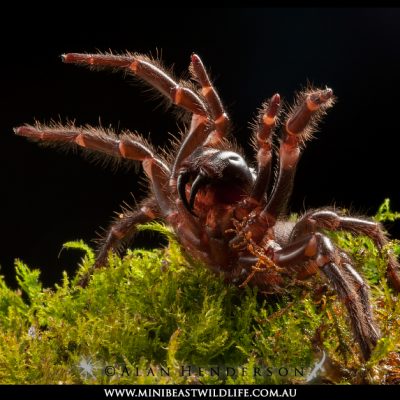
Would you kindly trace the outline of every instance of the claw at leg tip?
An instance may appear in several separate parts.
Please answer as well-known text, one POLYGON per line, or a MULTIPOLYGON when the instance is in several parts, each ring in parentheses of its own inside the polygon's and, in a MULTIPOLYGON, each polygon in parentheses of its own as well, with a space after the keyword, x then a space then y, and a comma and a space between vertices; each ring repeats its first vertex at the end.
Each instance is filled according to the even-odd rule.
POLYGON ((326 87, 322 96, 323 98, 327 100, 331 98, 333 95, 333 90, 331 88, 327 87, 326 87))
MULTIPOLYGON (((280 97, 279 93, 277 93, 273 95, 270 101, 267 111, 267 116, 270 120, 271 119, 275 118, 278 113, 278 112, 280 105, 280 97)), ((266 123, 268 124, 268 120, 266 123)), ((271 123, 273 122, 272 120, 271 123)))
POLYGON ((275 103, 280 103, 280 95, 279 93, 275 93, 272 97, 271 101, 275 103))
POLYGON ((65 53, 60 56, 62 61, 62 62, 67 63, 75 62, 74 61, 74 53, 65 53))
POLYGON ((200 57, 195 53, 193 52, 191 55, 191 61, 194 62, 198 62, 200 61, 200 57))
POLYGON ((24 134, 29 133, 31 130, 26 126, 20 126, 18 127, 14 127, 13 130, 16 135, 24 136, 24 134))

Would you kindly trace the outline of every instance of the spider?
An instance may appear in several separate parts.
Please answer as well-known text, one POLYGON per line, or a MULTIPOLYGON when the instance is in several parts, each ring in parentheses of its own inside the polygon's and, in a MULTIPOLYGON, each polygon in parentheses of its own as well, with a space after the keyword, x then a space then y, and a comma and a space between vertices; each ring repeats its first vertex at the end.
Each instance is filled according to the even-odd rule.
MULTIPOLYGON (((107 69, 120 70, 146 83, 162 94, 168 101, 192 116, 187 130, 169 152, 158 152, 139 134, 125 131, 118 135, 109 129, 54 124, 47 126, 39 124, 22 126, 15 129, 16 134, 37 141, 70 145, 114 157, 142 162, 152 193, 134 209, 126 210, 111 224, 99 247, 95 263, 88 275, 80 283, 85 286, 93 270, 106 265, 109 251, 116 251, 133 236, 138 225, 161 218, 173 229, 179 242, 189 255, 201 261, 211 270, 223 276, 226 281, 241 286, 257 286, 262 293, 280 293, 318 273, 322 273, 334 288, 347 309, 355 339, 359 344, 363 358, 367 360, 381 335, 375 323, 369 299, 369 286, 354 268, 352 259, 326 235, 326 231, 345 230, 357 235, 369 236, 380 251, 389 242, 381 225, 369 219, 349 216, 328 207, 308 211, 296 221, 291 221, 286 214, 286 208, 293 184, 297 164, 306 141, 312 138, 317 122, 334 103, 333 91, 329 88, 320 89, 308 88, 298 94, 294 106, 287 110, 282 125, 278 121, 282 107, 279 93, 262 104, 254 123, 252 140, 256 155, 256 168, 251 168, 234 142, 228 139, 230 120, 199 56, 192 53, 190 67, 191 81, 178 80, 157 60, 139 53, 115 54, 109 53, 87 54, 70 53, 62 56, 63 62, 87 66, 93 69, 107 69), (275 130, 280 124, 279 149, 276 153, 276 178, 271 180, 273 159, 275 130)), ((400 290, 399 264, 393 254, 388 254, 387 274, 395 289, 400 290)))

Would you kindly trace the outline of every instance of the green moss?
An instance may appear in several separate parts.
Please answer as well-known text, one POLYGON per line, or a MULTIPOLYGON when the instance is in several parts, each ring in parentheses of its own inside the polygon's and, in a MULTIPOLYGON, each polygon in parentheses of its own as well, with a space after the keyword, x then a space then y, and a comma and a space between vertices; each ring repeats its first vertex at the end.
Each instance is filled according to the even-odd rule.
MULTIPOLYGON (((72 277, 65 273, 62 281, 52 289, 43 288, 39 279, 40 271, 29 269, 22 261, 16 261, 16 271, 19 290, 12 290, 0 279, 0 382, 13 384, 64 383, 207 383, 305 383, 309 373, 322 356, 321 345, 326 354, 325 370, 317 374, 324 379, 339 383, 387 383, 396 352, 400 351, 400 303, 385 280, 385 255, 380 256, 368 238, 356 237, 343 233, 333 235, 334 239, 353 256, 371 285, 372 302, 383 335, 369 363, 363 364, 349 329, 346 312, 332 290, 316 298, 314 289, 323 283, 320 277, 284 296, 265 298, 258 295, 256 290, 242 289, 227 285, 197 262, 187 262, 169 229, 159 224, 149 224, 140 228, 160 231, 169 237, 169 248, 150 251, 140 250, 128 251, 124 257, 109 256, 109 268, 96 271, 87 288, 81 290, 76 283, 95 261, 93 251, 83 242, 66 243, 65 248, 81 250, 85 253, 77 275, 72 277)), ((375 218, 380 221, 399 219, 400 215, 390 211, 389 202, 385 201, 375 218)), ((394 240, 389 246, 396 254, 400 253, 400 243, 394 240)))

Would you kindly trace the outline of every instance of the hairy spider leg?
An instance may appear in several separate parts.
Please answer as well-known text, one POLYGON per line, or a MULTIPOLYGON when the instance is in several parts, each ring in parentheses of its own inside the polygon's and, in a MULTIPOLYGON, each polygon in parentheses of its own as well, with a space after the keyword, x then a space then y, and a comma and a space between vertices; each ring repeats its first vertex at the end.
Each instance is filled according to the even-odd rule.
POLYGON ((160 165, 155 158, 149 158, 143 161, 144 169, 152 184, 152 188, 154 196, 157 202, 160 213, 164 218, 174 229, 183 247, 188 249, 193 254, 205 262, 210 264, 211 260, 208 253, 207 239, 191 214, 187 212, 186 208, 182 206, 182 202, 178 199, 174 204, 173 200, 174 196, 171 195, 171 189, 169 185, 170 174, 160 167, 160 165))
POLYGON ((121 158, 142 162, 144 169, 152 184, 153 191, 162 210, 163 216, 168 216, 172 209, 172 205, 167 192, 165 182, 162 182, 163 178, 169 176, 170 170, 166 163, 156 156, 150 145, 139 135, 131 133, 124 133, 118 136, 112 131, 88 126, 81 128, 72 125, 68 126, 55 125, 53 126, 45 126, 38 124, 35 126, 27 125, 16 128, 14 132, 18 135, 27 137, 34 140, 49 143, 65 144, 78 146, 88 151, 94 151, 121 158))
POLYGON ((351 264, 351 261, 345 253, 341 253, 342 264, 342 268, 352 282, 355 289, 359 294, 364 314, 370 322, 371 328, 371 334, 373 337, 373 331, 375 328, 375 333, 376 343, 380 336, 380 333, 376 326, 374 325, 372 309, 371 307, 369 293, 369 288, 365 281, 362 278, 359 273, 355 270, 351 264))
POLYGON ((59 143, 79 146, 86 150, 100 152, 113 156, 142 162, 146 174, 150 180, 154 197, 157 201, 158 207, 142 206, 139 211, 128 213, 126 217, 112 224, 98 253, 95 268, 103 265, 106 260, 107 252, 126 236, 134 232, 135 225, 155 218, 158 213, 155 209, 160 209, 160 214, 166 218, 171 214, 173 208, 168 191, 168 179, 170 172, 169 168, 162 160, 157 157, 149 144, 139 135, 128 133, 117 136, 113 132, 91 127, 79 128, 74 126, 64 127, 59 125, 49 126, 38 125, 34 126, 27 125, 14 129, 17 135, 24 136, 37 141, 59 143))
POLYGON ((180 83, 172 77, 170 73, 155 60, 147 56, 135 53, 125 55, 103 54, 88 54, 68 53, 63 56, 63 62, 68 63, 79 64, 87 66, 93 69, 119 69, 137 77, 143 80, 156 89, 174 104, 193 114, 190 128, 177 153, 172 170, 170 186, 176 187, 176 171, 182 160, 188 156, 194 149, 202 144, 206 139, 210 131, 210 122, 209 111, 200 96, 191 88, 189 84, 182 81, 180 83))
POLYGON ((204 144, 206 146, 216 147, 227 134, 229 122, 229 118, 225 110, 218 94, 210 79, 206 69, 200 57, 196 54, 192 54, 191 59, 191 63, 189 69, 194 80, 200 84, 201 88, 201 92, 206 102, 214 126, 204 144))
POLYGON ((97 241, 99 245, 94 265, 81 277, 78 283, 81 287, 86 287, 93 272, 106 264, 108 255, 110 250, 117 252, 136 234, 138 225, 152 221, 160 216, 159 208, 154 197, 144 200, 135 210, 127 210, 122 213, 116 214, 118 215, 110 225, 105 234, 100 237, 97 241))
POLYGON ((254 144, 257 149, 257 177, 254 183, 250 197, 251 201, 258 204, 265 198, 267 189, 269 185, 271 173, 272 155, 272 141, 274 130, 277 124, 278 115, 280 107, 280 96, 277 92, 268 102, 263 103, 256 120, 253 132, 253 140, 254 144))
MULTIPOLYGON (((205 101, 205 106, 210 114, 206 121, 204 117, 193 114, 192 119, 191 126, 179 149, 178 153, 172 168, 170 183, 171 191, 176 193, 178 184, 177 179, 186 179, 181 175, 177 176, 182 163, 196 148, 203 145, 217 148, 221 141, 227 134, 229 122, 229 118, 223 107, 222 103, 218 94, 210 79, 202 61, 198 55, 192 54, 189 70, 193 79, 199 83, 201 87, 201 93, 205 101)), ((186 224, 190 229, 192 233, 192 237, 191 241, 194 245, 197 236, 197 248, 201 247, 203 248, 208 247, 205 243, 201 243, 200 232, 192 215, 182 203, 179 199, 177 205, 180 214, 185 216, 186 224)), ((182 184, 185 187, 186 182, 182 184)))
MULTIPOLYGON (((311 139, 312 129, 316 120, 324 113, 326 109, 333 105, 333 93, 331 89, 304 92, 298 96, 297 103, 289 114, 283 128, 283 136, 281 140, 279 151, 279 172, 270 196, 269 200, 259 214, 248 219, 240 233, 230 241, 232 246, 242 241, 242 236, 250 232, 255 243, 261 243, 263 239, 271 236, 271 230, 279 216, 286 210, 286 206, 291 193, 297 164, 301 151, 301 147, 307 139, 311 139)), ((261 130, 259 146, 263 146, 271 132, 274 125, 269 126, 256 126, 256 131, 261 130)), ((276 117, 279 104, 279 98, 276 94, 267 105, 267 116, 266 121, 268 121, 268 110, 270 106, 270 115, 276 117)), ((257 196, 266 191, 268 187, 261 187, 268 182, 265 177, 261 177, 255 188, 257 196)), ((240 203, 235 214, 240 219, 244 207, 240 203)), ((265 157, 261 160, 268 169, 268 149, 265 157)), ((264 152, 265 148, 261 147, 259 153, 264 152)), ((268 175, 267 168, 262 174, 268 175)), ((270 122, 275 124, 275 120, 270 122)))
POLYGON ((40 124, 33 125, 25 125, 14 129, 15 134, 26 137, 35 141, 44 142, 48 144, 63 144, 77 146, 87 151, 94 151, 119 158, 123 158, 136 161, 144 161, 147 159, 154 159, 157 164, 168 174, 169 168, 161 159, 157 158, 150 146, 141 136, 130 132, 125 132, 120 135, 116 135, 112 130, 89 126, 77 127, 72 124, 65 126, 58 124, 53 124, 48 126, 40 124))
POLYGON ((297 272, 298 279, 304 279, 314 274, 320 269, 331 283, 337 292, 339 297, 346 307, 350 318, 355 337, 360 347, 365 360, 369 359, 372 349, 376 344, 379 337, 379 332, 373 322, 370 309, 365 309, 365 289, 366 285, 359 275, 355 273, 352 267, 345 267, 344 271, 342 267, 343 262, 338 251, 332 243, 330 239, 318 232, 308 235, 288 244, 281 249, 276 251, 272 260, 279 266, 297 272), (347 279, 350 273, 352 279, 347 279))
POLYGON ((333 93, 331 89, 327 88, 328 89, 305 92, 299 96, 298 105, 293 108, 283 127, 283 138, 282 136, 279 152, 279 173, 270 198, 267 204, 259 216, 273 222, 286 210, 287 203, 291 193, 297 164, 301 151, 301 147, 304 142, 311 137, 311 130, 313 122, 324 113, 327 108, 333 105, 333 93))
MULTIPOLYGON (((203 144, 210 132, 212 125, 207 106, 199 95, 192 90, 187 83, 177 81, 156 61, 147 56, 139 54, 118 55, 110 54, 88 54, 68 53, 63 56, 63 62, 68 63, 79 64, 87 66, 93 69, 120 69, 141 79, 156 89, 174 104, 192 113, 192 118, 190 127, 182 143, 179 148, 173 164, 169 182, 171 188, 171 192, 176 192, 176 178, 177 170, 184 159, 197 147, 203 144)), ((185 214, 189 224, 194 230, 195 222, 186 210, 181 204, 177 204, 180 213, 185 214)), ((206 73, 202 73, 201 80, 208 78, 206 73)), ((200 74, 201 70, 197 65, 193 68, 200 74)))
MULTIPOLYGON (((191 153, 193 146, 197 147, 203 143, 209 132, 210 123, 207 109, 199 95, 190 88, 176 81, 154 60, 146 56, 138 54, 124 56, 109 54, 84 54, 70 53, 62 56, 64 62, 84 65, 94 69, 105 69, 110 68, 119 69, 132 74, 145 81, 171 100, 175 104, 193 113, 191 125, 188 133, 179 150, 175 160, 175 165, 186 157, 186 153, 191 153)), ((142 160, 146 173, 152 182, 153 190, 165 218, 173 223, 179 213, 186 214, 184 208, 177 203, 178 212, 174 212, 170 215, 171 210, 166 182, 162 182, 165 178, 166 167, 156 158, 146 157, 146 160, 142 160)), ((187 243, 191 248, 199 245, 199 230, 191 215, 186 215, 182 222, 175 221, 175 226, 178 234, 182 233, 187 243)), ((135 151, 127 148, 125 153, 118 151, 123 156, 137 160, 135 151)), ((114 146, 106 146, 108 153, 115 154, 114 146)), ((96 146, 97 150, 105 151, 102 140, 101 146, 96 146)), ((87 139, 91 146, 94 140, 87 139)))
POLYGON ((143 80, 152 86, 171 101, 172 103, 181 107, 192 113, 207 117, 207 110, 201 98, 191 89, 183 84, 175 80, 154 60, 147 56, 135 53, 126 55, 102 54, 87 54, 69 53, 62 56, 63 61, 66 63, 80 64, 97 69, 120 69, 143 80))
MULTIPOLYGON (((380 253, 389 242, 384 230, 380 223, 360 218, 342 216, 331 210, 315 210, 305 214, 298 222, 291 233, 291 240, 294 240, 298 237, 300 237, 306 233, 321 229, 334 230, 341 230, 348 231, 357 235, 365 235, 372 239, 380 253)), ((390 253, 386 254, 388 259, 387 274, 389 281, 396 290, 400 292, 400 266, 394 254, 390 253)))

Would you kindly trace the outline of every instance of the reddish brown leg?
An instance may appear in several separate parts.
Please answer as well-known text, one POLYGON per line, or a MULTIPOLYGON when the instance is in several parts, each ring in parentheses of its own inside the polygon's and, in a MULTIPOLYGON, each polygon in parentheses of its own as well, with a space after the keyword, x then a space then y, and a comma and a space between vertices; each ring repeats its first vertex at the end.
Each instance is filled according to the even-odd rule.
MULTIPOLYGON (((278 176, 274 185, 269 201, 261 212, 248 220, 247 224, 240 233, 231 242, 232 246, 243 239, 241 237, 250 231, 253 239, 258 244, 265 235, 266 231, 274 226, 278 217, 286 210, 286 206, 291 193, 296 168, 299 158, 302 144, 311 137, 313 127, 316 121, 333 103, 333 94, 331 89, 306 92, 300 95, 297 101, 297 104, 290 113, 283 127, 283 135, 280 146, 279 153, 279 157, 280 163, 278 176)), ((264 154, 261 166, 261 175, 255 187, 255 195, 259 197, 265 193, 265 181, 268 180, 268 170, 271 156, 268 152, 268 145, 261 141, 260 146, 259 157, 264 154)), ((275 95, 271 101, 271 116, 276 115, 279 97, 275 95)), ((272 127, 267 126, 265 133, 261 131, 261 138, 267 138, 272 127)), ((235 215, 240 219, 242 213, 239 206, 235 215)))
POLYGON ((65 126, 55 124, 48 126, 37 124, 35 126, 27 125, 19 127, 14 130, 17 135, 26 137, 33 140, 42 142, 49 145, 53 144, 78 146, 89 151, 94 151, 119 158, 124 158, 136 161, 144 161, 148 159, 154 159, 167 174, 170 171, 167 165, 155 156, 154 152, 149 144, 141 136, 130 133, 124 133, 118 136, 110 130, 88 126, 80 128, 73 125, 65 126))
POLYGON ((55 143, 60 144, 76 145, 90 151, 95 151, 113 156, 119 158, 124 158, 136 161, 141 161, 145 171, 152 183, 153 191, 166 216, 171 210, 171 203, 167 191, 167 178, 170 172, 168 166, 161 160, 157 158, 150 146, 143 138, 128 132, 117 137, 113 132, 91 127, 79 128, 72 125, 67 127, 56 125, 47 127, 39 124, 35 126, 23 126, 15 129, 16 134, 22 136, 49 144, 55 143))
POLYGON ((298 279, 303 279, 314 274, 320 269, 333 285, 348 311, 352 324, 353 331, 356 339, 360 346, 365 360, 369 359, 372 350, 379 338, 379 332, 373 322, 372 316, 372 312, 369 305, 368 294, 365 283, 362 279, 347 262, 347 259, 343 260, 329 238, 319 233, 314 233, 303 237, 299 237, 297 241, 291 243, 275 253, 273 260, 279 267, 284 267, 297 273, 298 279), (299 268, 303 264, 306 263, 305 267, 299 268))
POLYGON ((209 111, 200 96, 191 89, 188 84, 176 81, 157 61, 147 56, 139 54, 116 55, 110 54, 84 54, 70 53, 63 56, 64 62, 85 65, 94 68, 120 69, 137 77, 145 81, 156 89, 174 104, 192 113, 193 117, 190 129, 177 154, 172 171, 171 186, 175 186, 175 171, 179 166, 181 161, 196 147, 202 144, 206 139, 210 131, 209 111))
MULTIPOLYGON (((178 82, 156 61, 144 55, 136 54, 121 55, 105 54, 84 54, 70 53, 63 56, 64 62, 85 65, 93 68, 120 69, 128 73, 132 74, 148 83, 169 99, 176 105, 185 109, 193 114, 192 120, 190 128, 177 153, 173 166, 169 184, 174 192, 176 185, 176 169, 179 168, 181 161, 191 153, 195 147, 202 145, 210 131, 210 122, 207 108, 200 96, 183 83, 178 82)), ((160 168, 152 163, 147 163, 147 169, 145 168, 147 174, 153 182, 152 175, 158 175, 161 180, 161 171, 156 171, 160 168)), ((167 189, 164 184, 154 188, 156 198, 167 197, 167 189)), ((165 207, 170 201, 163 201, 162 211, 169 211, 165 207)), ((136 154, 132 155, 136 160, 136 154)), ((183 207, 179 207, 183 211, 183 207)))
MULTIPOLYGON (((168 187, 169 168, 164 162, 156 157, 149 144, 140 136, 132 134, 124 134, 117 136, 110 131, 90 127, 78 128, 73 126, 65 127, 58 125, 47 127, 38 125, 36 126, 23 126, 16 129, 16 134, 47 143, 67 144, 79 146, 87 150, 96 151, 113 156, 142 162, 145 171, 150 180, 153 191, 158 207, 155 206, 155 199, 143 204, 139 210, 125 214, 112 225, 99 252, 93 269, 104 264, 108 251, 116 246, 119 241, 133 233, 137 224, 149 221, 156 216, 155 209, 160 209, 163 216, 167 218, 174 208, 169 196, 168 187)), ((87 282, 88 277, 82 279, 87 282)))
POLYGON ((250 196, 255 203, 260 203, 265 196, 270 179, 271 172, 272 150, 272 139, 273 131, 276 125, 280 104, 280 98, 279 94, 275 94, 270 101, 263 104, 256 121, 254 133, 254 141, 258 149, 257 156, 257 164, 258 168, 257 177, 250 196))
POLYGON ((291 112, 283 128, 283 135, 280 146, 279 154, 280 164, 278 177, 272 192, 270 200, 260 215, 266 220, 273 221, 282 213, 286 210, 287 202, 292 190, 293 181, 297 164, 300 154, 302 144, 312 136, 312 129, 319 117, 324 114, 325 110, 333 105, 333 94, 331 89, 326 89, 307 92, 300 95, 296 105, 291 112))
POLYGON ((207 117, 207 110, 203 102, 197 94, 189 88, 178 82, 155 60, 147 56, 139 54, 116 55, 110 54, 86 54, 70 53, 62 56, 65 63, 81 64, 98 69, 120 69, 137 77, 145 81, 156 89, 165 96, 172 101, 172 103, 181 107, 192 113, 207 117))
MULTIPOLYGON (((301 237, 306 233, 313 232, 318 229, 337 230, 341 230, 348 231, 357 235, 364 235, 370 237, 381 252, 385 245, 387 245, 388 240, 382 226, 377 222, 359 218, 339 216, 336 212, 328 210, 318 210, 305 214, 299 221, 294 228, 291 234, 291 240, 296 240, 296 238, 301 237)), ((400 291, 400 267, 396 258, 393 254, 389 253, 388 258, 387 274, 389 281, 397 291, 400 291)))
POLYGON ((128 241, 135 235, 138 224, 142 224, 153 220, 159 216, 158 208, 154 198, 150 198, 142 203, 136 210, 128 211, 118 215, 118 216, 111 224, 105 236, 99 240, 100 244, 95 263, 88 272, 88 273, 81 277, 79 284, 80 286, 85 287, 95 269, 99 268, 105 265, 110 251, 118 251, 123 245, 123 243, 128 241))
POLYGON ((201 85, 201 92, 206 101, 214 127, 204 144, 204 145, 213 147, 218 145, 221 141, 226 136, 229 122, 229 118, 224 109, 218 93, 212 84, 207 72, 199 56, 194 53, 191 58, 191 64, 189 68, 193 78, 201 85))
POLYGON ((96 69, 119 69, 135 76, 143 80, 156 89, 174 104, 194 114, 193 115, 190 129, 179 149, 172 170, 170 185, 174 188, 176 184, 175 178, 177 169, 184 158, 188 156, 193 149, 203 143, 210 132, 210 126, 209 111, 200 96, 191 89, 189 84, 183 82, 179 82, 171 76, 171 74, 156 61, 147 56, 139 54, 116 55, 110 54, 86 54, 70 53, 62 56, 65 63, 81 64, 96 69))
POLYGON ((176 185, 176 178, 180 168, 182 161, 186 158, 198 147, 202 145, 207 138, 210 132, 211 128, 210 122, 207 118, 197 115, 193 115, 192 118, 190 128, 180 146, 173 165, 171 175, 170 185, 175 191, 176 185))
POLYGON ((375 330, 375 337, 376 341, 380 338, 380 333, 374 324, 372 311, 369 298, 369 290, 368 286, 364 281, 357 271, 353 268, 347 255, 345 254, 341 254, 342 262, 342 267, 351 281, 353 282, 353 285, 360 297, 364 314, 369 321, 372 330, 375 330))
POLYGON ((205 106, 209 113, 207 120, 201 115, 193 115, 190 129, 186 137, 179 150, 173 166, 171 175, 170 186, 176 188, 176 178, 180 166, 184 159, 188 157, 196 148, 203 145, 213 147, 218 147, 224 137, 226 137, 229 123, 229 118, 225 112, 221 101, 216 90, 212 84, 207 72, 199 56, 193 53, 189 69, 193 78, 200 84, 202 95, 205 101, 205 106))
POLYGON ((338 293, 340 298, 344 302, 349 314, 351 320, 354 336, 360 347, 365 361, 367 361, 370 357, 372 351, 380 337, 378 331, 372 320, 365 314, 363 304, 359 294, 355 289, 350 280, 350 282, 346 280, 346 275, 343 275, 343 271, 334 263, 329 263, 320 268, 322 271, 331 282, 338 293))
POLYGON ((202 85, 208 85, 210 93, 204 97, 209 103, 205 104, 199 95, 186 82, 179 82, 164 68, 155 60, 147 56, 135 53, 123 55, 105 54, 86 54, 70 53, 63 56, 64 62, 84 65, 96 69, 119 69, 135 76, 145 81, 156 89, 174 104, 194 114, 193 115, 190 129, 179 149, 173 167, 170 182, 170 186, 174 189, 176 185, 176 174, 181 162, 197 147, 203 144, 215 124, 217 131, 223 134, 226 128, 227 116, 222 110, 222 106, 218 96, 209 81, 208 76, 198 56, 192 56, 192 72, 202 85), (210 113, 215 120, 211 120, 210 113))

